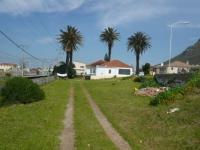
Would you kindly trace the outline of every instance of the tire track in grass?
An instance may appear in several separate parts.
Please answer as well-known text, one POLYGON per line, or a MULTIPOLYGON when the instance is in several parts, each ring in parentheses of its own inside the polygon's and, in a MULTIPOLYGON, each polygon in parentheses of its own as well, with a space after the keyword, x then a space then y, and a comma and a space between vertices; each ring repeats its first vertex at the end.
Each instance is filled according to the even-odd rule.
POLYGON ((85 87, 82 86, 83 91, 86 96, 93 111, 94 112, 97 119, 103 128, 108 137, 109 137, 116 146, 117 147, 121 150, 131 150, 131 148, 127 141, 124 140, 117 131, 113 128, 111 124, 107 119, 105 116, 101 111, 93 100, 89 93, 88 92, 85 88, 85 87))
POLYGON ((105 133, 101 126, 95 117, 95 116, 89 104, 85 95, 84 94, 80 85, 80 83, 74 83, 75 91, 76 91, 74 99, 74 117, 75 137, 75 149, 80 150, 114 150, 118 149, 116 147, 105 133))
POLYGON ((61 141, 60 150, 74 150, 74 127, 73 122, 74 106, 74 89, 75 88, 71 87, 70 92, 69 101, 67 105, 67 109, 65 113, 64 125, 64 129, 61 136, 61 141))

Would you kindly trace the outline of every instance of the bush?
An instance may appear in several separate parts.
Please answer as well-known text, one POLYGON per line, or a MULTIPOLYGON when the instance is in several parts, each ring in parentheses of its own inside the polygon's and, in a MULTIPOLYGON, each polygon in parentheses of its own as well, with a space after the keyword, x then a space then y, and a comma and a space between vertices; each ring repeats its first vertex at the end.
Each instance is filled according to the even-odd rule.
POLYGON ((140 88, 153 87, 160 87, 160 85, 152 78, 148 78, 150 79, 145 79, 142 83, 140 87, 140 88))
POLYGON ((184 88, 179 86, 179 87, 169 89, 169 90, 158 94, 157 96, 150 101, 150 105, 154 105, 155 106, 159 104, 168 104, 173 102, 177 99, 179 99, 183 97, 184 93, 184 88))
POLYGON ((142 69, 145 75, 151 74, 150 73, 150 69, 151 65, 148 63, 146 63, 146 64, 142 66, 142 69))
POLYGON ((142 82, 144 79, 144 77, 136 77, 132 80, 135 82, 142 82))
POLYGON ((4 75, 7 77, 11 77, 12 76, 11 73, 8 72, 4 75))
POLYGON ((30 103, 36 101, 40 101, 38 100, 44 99, 45 96, 43 90, 41 90, 39 86, 36 84, 32 82, 34 81, 25 78, 19 77, 14 77, 14 78, 7 80, 4 87, 2 88, 1 95, 3 98, 4 102, 15 102, 26 103, 30 103))
POLYGON ((76 69, 75 71, 74 66, 68 66, 67 70, 67 74, 68 78, 72 79, 73 78, 76 76, 76 69))
POLYGON ((185 93, 192 93, 199 94, 200 92, 200 73, 195 73, 189 82, 186 83, 185 88, 185 93))

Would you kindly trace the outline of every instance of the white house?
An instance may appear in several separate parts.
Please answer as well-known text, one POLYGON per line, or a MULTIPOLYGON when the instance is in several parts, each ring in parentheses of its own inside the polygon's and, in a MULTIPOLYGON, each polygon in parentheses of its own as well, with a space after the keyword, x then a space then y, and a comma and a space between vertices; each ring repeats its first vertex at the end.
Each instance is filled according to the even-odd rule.
POLYGON ((16 64, 8 63, 0 63, 0 70, 4 72, 9 71, 10 71, 18 66, 16 64))
POLYGON ((171 63, 170 66, 167 64, 166 65, 162 64, 154 66, 153 69, 156 75, 157 74, 173 74, 184 73, 188 73, 193 66, 191 65, 187 62, 186 63, 179 61, 175 61, 171 63))
POLYGON ((86 75, 91 75, 91 79, 102 79, 106 78, 121 77, 127 77, 132 75, 133 73, 133 68, 130 66, 118 60, 111 60, 110 62, 108 61, 98 60, 100 61, 97 61, 88 65, 87 64, 86 75))
POLYGON ((75 69, 76 70, 76 74, 79 75, 84 75, 86 71, 86 64, 79 62, 73 62, 73 63, 75 66, 74 70, 75 69))

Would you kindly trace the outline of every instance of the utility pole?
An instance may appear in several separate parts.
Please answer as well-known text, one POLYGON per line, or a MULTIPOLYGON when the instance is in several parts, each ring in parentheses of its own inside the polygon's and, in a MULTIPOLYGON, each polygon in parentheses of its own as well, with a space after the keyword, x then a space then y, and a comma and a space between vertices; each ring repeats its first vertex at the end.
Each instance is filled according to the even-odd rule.
POLYGON ((180 24, 185 25, 190 24, 190 22, 186 21, 179 21, 174 23, 170 25, 169 24, 170 30, 170 55, 169 62, 168 66, 170 67, 171 65, 172 51, 172 46, 173 32, 173 28, 175 28, 177 24, 178 25, 182 25, 180 24))
POLYGON ((22 62, 21 66, 22 64, 21 69, 21 74, 23 78, 24 75, 24 70, 23 72, 24 68, 24 52, 22 52, 22 62))
MULTIPOLYGON (((24 57, 24 51, 22 51, 22 62, 21 66, 22 64, 21 69, 21 74, 22 78, 24 75, 25 61, 25 57, 24 59, 25 55, 24 57)), ((20 44, 22 45, 18 45, 24 49, 25 47, 27 50, 28 46, 29 45, 24 45, 20 44)))

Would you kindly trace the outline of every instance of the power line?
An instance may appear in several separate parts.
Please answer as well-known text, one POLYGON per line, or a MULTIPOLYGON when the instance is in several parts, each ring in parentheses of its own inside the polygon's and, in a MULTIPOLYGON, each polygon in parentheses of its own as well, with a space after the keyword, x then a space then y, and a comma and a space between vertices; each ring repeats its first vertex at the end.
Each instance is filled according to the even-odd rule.
POLYGON ((18 44, 7 35, 7 34, 0 30, 0 33, 8 40, 18 48, 28 55, 37 60, 42 62, 40 59, 34 56, 30 53, 28 52, 18 44))

